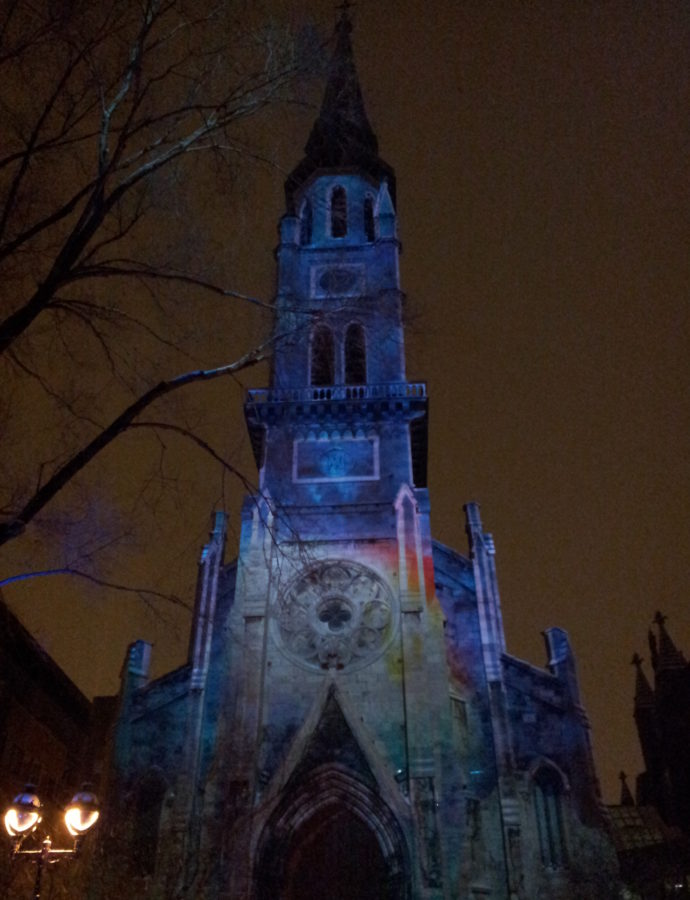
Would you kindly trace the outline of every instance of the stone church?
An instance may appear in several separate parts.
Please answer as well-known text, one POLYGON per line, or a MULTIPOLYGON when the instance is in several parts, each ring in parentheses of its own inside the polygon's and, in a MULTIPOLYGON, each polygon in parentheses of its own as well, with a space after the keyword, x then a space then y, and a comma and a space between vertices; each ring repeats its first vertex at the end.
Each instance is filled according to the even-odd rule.
POLYGON ((633 658, 636 674, 634 704, 634 714, 645 770, 637 779, 636 792, 638 805, 655 807, 666 824, 680 829, 690 838, 690 771, 688 767, 688 755, 690 751, 690 667, 681 650, 677 648, 666 626, 666 616, 657 611, 654 621, 656 633, 650 629, 648 635, 651 665, 654 676, 654 688, 649 682, 642 666, 643 660, 636 652, 633 658))
POLYGON ((124 849, 117 868, 134 881, 136 897, 230 900, 384 900, 615 897, 615 864, 605 831, 587 718, 580 701, 574 657, 565 631, 554 627, 545 633, 549 664, 541 669, 506 653, 493 543, 473 502, 465 506, 468 551, 461 553, 432 540, 427 470, 427 386, 406 379, 395 172, 379 155, 377 139, 368 120, 353 58, 350 20, 341 13, 323 102, 300 162, 287 179, 277 252, 276 345, 269 387, 249 392, 244 410, 259 473, 259 490, 244 501, 238 559, 225 561, 225 516, 219 512, 200 560, 198 588, 187 664, 157 680, 148 679, 149 645, 138 641, 127 653, 114 736, 107 807, 124 849))

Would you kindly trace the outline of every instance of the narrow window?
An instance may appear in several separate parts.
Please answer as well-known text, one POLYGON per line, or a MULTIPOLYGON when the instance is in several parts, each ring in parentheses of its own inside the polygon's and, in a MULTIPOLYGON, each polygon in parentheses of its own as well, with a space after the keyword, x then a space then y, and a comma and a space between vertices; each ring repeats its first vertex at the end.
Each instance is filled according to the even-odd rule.
POLYGON ((345 189, 340 186, 333 187, 331 195, 331 235, 336 238, 343 237, 347 234, 347 202, 345 189))
POLYGON ((459 733, 464 733, 467 729, 467 716, 466 703, 454 697, 451 697, 451 711, 452 719, 459 733))
POLYGON ((356 385, 366 383, 367 378, 366 365, 366 356, 365 335, 363 327, 357 323, 352 323, 347 328, 345 339, 345 384, 356 385))
POLYGON ((372 196, 371 195, 367 195, 364 200, 364 229, 367 242, 373 242, 375 239, 374 203, 372 196))
POLYGON ((558 868, 563 866, 565 862, 565 845, 562 815, 562 785, 560 777, 554 770, 547 768, 542 768, 537 773, 534 779, 534 803, 542 862, 547 868, 558 868))
POLYGON ((312 334, 311 353, 311 386, 323 386, 335 384, 335 351, 333 335, 330 329, 323 325, 318 325, 312 334))
POLYGON ((312 241, 312 231, 313 221, 311 204, 308 199, 303 202, 300 218, 300 243, 303 245, 309 245, 312 241))
POLYGON ((143 778, 138 787, 134 807, 134 822, 132 851, 135 868, 139 875, 152 875, 155 870, 156 857, 158 848, 160 819, 166 786, 162 777, 155 773, 150 773, 143 778))

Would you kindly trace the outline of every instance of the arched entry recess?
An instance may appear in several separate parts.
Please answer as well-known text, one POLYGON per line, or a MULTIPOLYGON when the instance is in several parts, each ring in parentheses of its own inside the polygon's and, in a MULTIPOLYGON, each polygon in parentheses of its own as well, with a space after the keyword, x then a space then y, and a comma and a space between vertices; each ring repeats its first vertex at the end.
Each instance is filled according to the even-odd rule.
POLYGON ((405 839, 395 816, 377 793, 342 766, 327 764, 316 769, 309 777, 282 799, 264 827, 257 849, 254 868, 257 900, 349 900, 408 900, 410 875, 405 839))

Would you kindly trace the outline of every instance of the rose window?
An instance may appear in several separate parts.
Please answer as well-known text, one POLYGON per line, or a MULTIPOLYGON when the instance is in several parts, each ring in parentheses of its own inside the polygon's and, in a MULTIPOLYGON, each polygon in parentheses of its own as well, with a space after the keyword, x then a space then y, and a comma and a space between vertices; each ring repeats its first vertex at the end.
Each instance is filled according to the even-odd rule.
POLYGON ((368 663, 386 647, 393 635, 396 618, 393 597, 388 587, 378 575, 360 564, 348 561, 332 561, 318 564, 300 574, 284 591, 275 606, 272 630, 277 642, 294 660, 311 668, 340 669, 368 663))

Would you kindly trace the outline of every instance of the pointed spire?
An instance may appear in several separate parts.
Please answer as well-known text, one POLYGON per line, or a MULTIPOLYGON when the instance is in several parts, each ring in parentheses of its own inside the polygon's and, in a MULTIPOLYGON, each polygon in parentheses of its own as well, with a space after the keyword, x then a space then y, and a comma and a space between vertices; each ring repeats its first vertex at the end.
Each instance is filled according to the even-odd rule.
POLYGON ((633 796, 627 784, 627 774, 622 770, 619 774, 619 778, 621 783, 620 806, 634 806, 635 804, 633 796))
POLYGON ((651 662, 653 670, 656 672, 658 661, 658 649, 656 637, 650 628, 648 631, 648 644, 650 652, 651 662))
POLYGON ((388 187, 388 183, 385 177, 381 183, 377 197, 375 213, 378 218, 385 217, 395 217, 395 211, 388 187))
POLYGON ((636 678, 634 704, 634 718, 644 761, 647 772, 656 771, 659 757, 659 735, 657 724, 655 694, 648 681, 642 669, 642 659, 636 652, 631 661, 636 669, 636 678))
POLYGON ((375 184, 379 184, 384 178, 388 179, 391 195, 395 203, 395 175, 393 169, 378 156, 378 141, 366 114, 362 93, 355 65, 351 39, 352 24, 348 14, 349 4, 343 4, 335 29, 335 48, 330 62, 327 81, 321 108, 305 147, 305 157, 288 177, 285 186, 288 211, 294 212, 294 194, 317 170, 354 170, 371 176, 375 184))
POLYGON ((388 187, 387 179, 383 178, 377 195, 374 212, 375 218, 378 224, 378 234, 380 238, 393 238, 397 237, 397 228, 395 211, 388 187))
POLYGON ((336 45, 329 69, 328 79, 319 116, 315 122, 305 148, 306 155, 329 168, 348 164, 364 155, 376 157, 378 150, 378 142, 366 115, 362 94, 355 66, 351 39, 352 25, 344 9, 335 29, 336 45))
POLYGON ((666 629, 665 623, 667 618, 658 610, 653 621, 658 627, 659 636, 658 645, 658 659, 656 669, 658 671, 669 669, 677 669, 685 667, 686 661, 681 651, 677 649, 672 639, 666 629))
POLYGON ((634 701, 634 707, 636 711, 645 708, 654 707, 654 692, 642 668, 643 659, 635 652, 630 663, 636 667, 636 677, 634 701))

